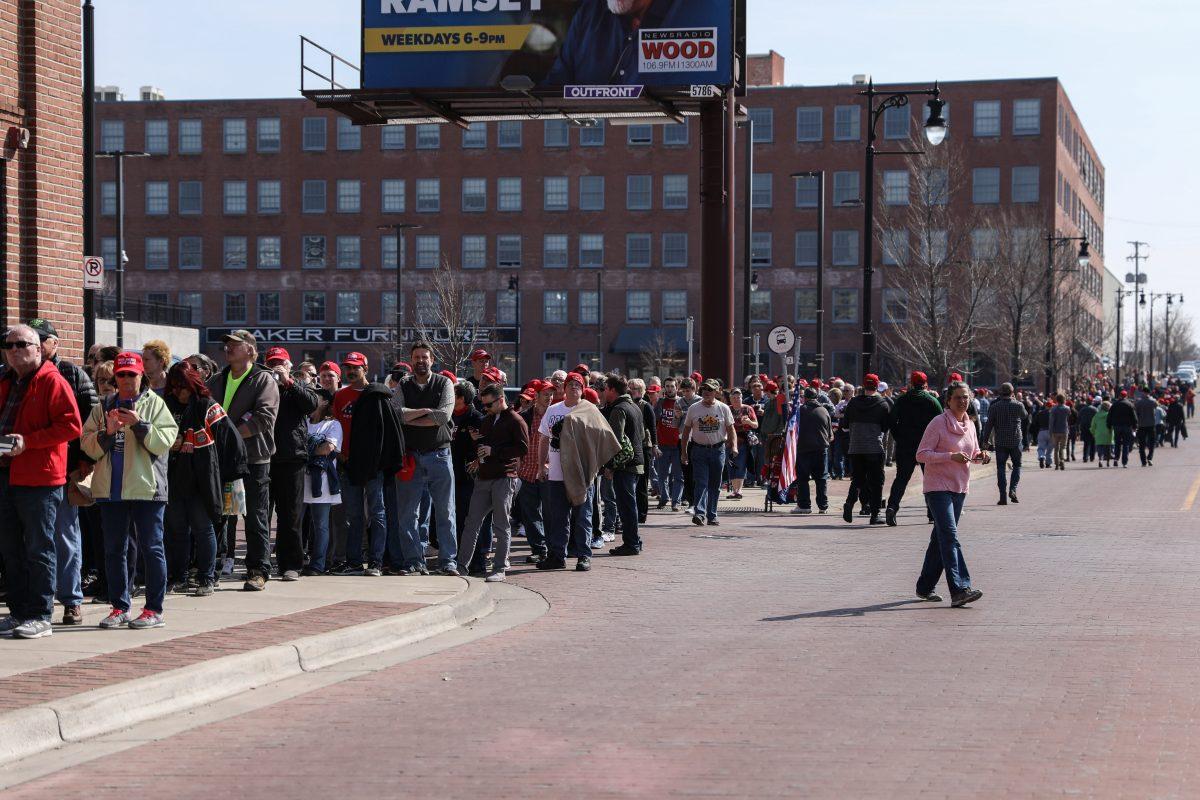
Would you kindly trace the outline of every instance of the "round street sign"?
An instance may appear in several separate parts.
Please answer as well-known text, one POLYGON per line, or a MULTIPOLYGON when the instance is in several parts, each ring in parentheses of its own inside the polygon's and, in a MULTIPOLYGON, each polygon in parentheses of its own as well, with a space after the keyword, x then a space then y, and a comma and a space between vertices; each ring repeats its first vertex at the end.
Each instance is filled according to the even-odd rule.
POLYGON ((83 284, 83 289, 98 290, 102 290, 104 286, 104 263, 101 257, 88 256, 83 259, 83 271, 84 275, 83 284))
POLYGON ((784 354, 790 352, 795 345, 795 335, 790 327, 781 325, 772 329, 768 335, 768 344, 771 351, 777 354, 784 354))

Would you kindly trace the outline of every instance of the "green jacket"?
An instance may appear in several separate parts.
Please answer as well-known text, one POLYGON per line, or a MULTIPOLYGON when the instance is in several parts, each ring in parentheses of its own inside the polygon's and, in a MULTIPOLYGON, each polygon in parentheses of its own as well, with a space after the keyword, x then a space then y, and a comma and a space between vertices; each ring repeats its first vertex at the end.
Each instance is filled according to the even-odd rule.
POLYGON ((1112 445, 1114 441, 1114 433, 1107 423, 1109 412, 1106 410, 1100 410, 1094 416, 1091 423, 1091 432, 1094 438, 1096 445, 1112 445))
MULTIPOLYGON (((168 454, 178 435, 178 426, 162 398, 152 391, 144 391, 134 400, 134 409, 142 421, 129 428, 125 438, 124 461, 120 501, 166 501, 168 496, 167 470, 168 454)), ((113 393, 94 406, 83 428, 81 443, 84 452, 96 461, 92 482, 92 494, 98 500, 109 500, 112 466, 110 453, 116 437, 106 433, 106 415, 115 405, 116 397, 113 393)))

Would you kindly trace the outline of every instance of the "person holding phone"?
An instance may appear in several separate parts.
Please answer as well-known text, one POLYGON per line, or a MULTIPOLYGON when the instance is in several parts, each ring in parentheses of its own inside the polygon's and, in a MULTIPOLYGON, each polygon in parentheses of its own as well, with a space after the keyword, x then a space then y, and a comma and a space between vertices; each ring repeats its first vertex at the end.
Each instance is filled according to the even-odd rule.
POLYGON ((970 389, 964 381, 953 381, 947 389, 948 409, 928 424, 918 446, 916 457, 918 462, 924 465, 923 487, 928 507, 934 518, 934 525, 916 588, 917 597, 934 602, 941 602, 942 598, 934 590, 944 570, 949 587, 952 607, 960 607, 982 598, 982 592, 971 587, 971 580, 957 535, 957 527, 969 486, 970 464, 989 464, 990 457, 980 449, 974 425, 968 414, 971 397, 970 389))

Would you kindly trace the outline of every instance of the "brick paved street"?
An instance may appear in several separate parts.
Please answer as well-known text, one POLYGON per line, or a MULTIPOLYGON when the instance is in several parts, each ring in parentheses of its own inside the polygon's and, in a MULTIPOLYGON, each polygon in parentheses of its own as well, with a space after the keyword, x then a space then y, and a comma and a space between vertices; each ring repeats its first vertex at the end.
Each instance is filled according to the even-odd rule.
POLYGON ((911 493, 898 528, 850 527, 835 517, 727 515, 721 528, 694 528, 685 516, 653 516, 644 556, 636 559, 597 558, 591 574, 522 572, 512 581, 545 594, 551 611, 529 625, 343 683, 9 789, 5 798, 213 798, 235 788, 244 797, 821 797, 1194 797, 1200 794, 1200 557, 1199 452, 1194 444, 1160 453, 1152 469, 1100 470, 1075 463, 1064 474, 1027 469, 1019 506, 997 508, 991 474, 976 481, 963 522, 964 551, 983 600, 968 610, 917 602, 911 593, 929 531, 911 493))

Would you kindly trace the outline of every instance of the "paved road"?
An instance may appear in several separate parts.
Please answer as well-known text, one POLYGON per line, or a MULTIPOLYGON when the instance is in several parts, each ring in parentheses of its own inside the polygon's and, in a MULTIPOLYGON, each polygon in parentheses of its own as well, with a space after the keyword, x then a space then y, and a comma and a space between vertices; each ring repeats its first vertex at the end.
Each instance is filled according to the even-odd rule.
POLYGON ((722 528, 693 528, 682 514, 647 531, 647 553, 636 559, 598 558, 593 573, 522 573, 514 581, 545 594, 552 610, 531 624, 179 735, 10 789, 6 798, 213 798, 237 788, 243 797, 354 798, 397 797, 984 797, 1011 796, 1196 797, 1200 792, 1200 499, 1200 447, 1161 452, 1154 468, 1109 471, 1074 465, 1064 473, 1028 471, 1020 505, 997 509, 991 479, 977 485, 964 519, 964 551, 984 601, 967 610, 915 602, 911 591, 929 531, 919 510, 906 507, 900 528, 849 527, 835 517, 729 516, 722 528))

